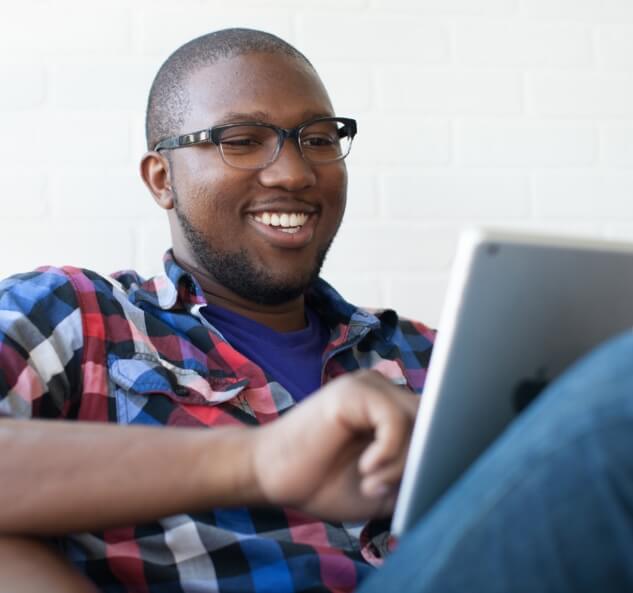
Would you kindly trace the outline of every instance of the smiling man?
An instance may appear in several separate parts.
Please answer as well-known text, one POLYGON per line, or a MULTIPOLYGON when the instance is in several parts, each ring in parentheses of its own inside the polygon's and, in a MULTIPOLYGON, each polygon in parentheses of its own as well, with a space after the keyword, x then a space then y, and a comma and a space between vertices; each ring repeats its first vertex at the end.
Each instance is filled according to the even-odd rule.
MULTIPOLYGON (((178 73, 186 79, 186 111, 180 114, 179 126, 169 128, 164 121, 165 105, 158 105, 165 91, 150 95, 147 124, 149 146, 156 149, 144 156, 142 174, 159 205, 168 211, 175 259, 198 279, 210 303, 216 303, 281 331, 299 330, 305 326, 304 293, 318 278, 319 270, 342 219, 345 206, 347 178, 344 162, 357 129, 354 120, 335 117, 328 95, 312 66, 299 53, 247 53, 178 73)), ((158 75, 153 87, 183 84, 184 80, 171 81, 174 75, 169 61, 158 75)))
MULTIPOLYGON (((341 221, 345 206, 347 179, 343 160, 349 151, 356 128, 354 120, 336 118, 324 87, 308 62, 296 55, 249 53, 222 60, 190 74, 188 84, 188 108, 178 129, 193 131, 188 135, 180 135, 154 143, 166 130, 154 104, 158 99, 150 98, 147 136, 158 152, 149 152, 142 164, 143 176, 159 204, 169 211, 175 258, 198 278, 207 294, 221 293, 222 302, 231 306, 236 296, 248 303, 257 302, 261 307, 301 303, 305 289, 316 280, 324 257, 341 221)), ((293 327, 278 326, 281 331, 304 327, 302 306, 296 307, 293 327)), ((154 85, 163 83, 160 73, 154 85)))
POLYGON ((392 310, 373 314, 349 304, 317 275, 344 213, 346 181, 345 159, 356 131, 353 120, 336 115, 318 77, 306 58, 277 37, 256 31, 225 30, 196 39, 176 51, 162 67, 153 86, 148 109, 148 153, 142 158, 142 175, 157 203, 168 212, 174 247, 165 256, 165 274, 145 281, 132 271, 109 277, 74 268, 44 268, 0 282, 0 471, 0 593, 137 592, 350 592, 368 573, 374 573, 359 590, 367 593, 477 591, 556 591, 566 593, 633 590, 633 366, 633 335, 630 331, 605 346, 546 389, 401 542, 381 570, 373 571, 391 546, 384 521, 366 521, 391 513, 433 338, 424 325, 400 320, 392 310))
POLYGON ((152 86, 147 111, 148 152, 142 157, 141 174, 156 203, 167 212, 173 243, 165 258, 165 275, 146 280, 130 270, 108 277, 75 268, 47 268, 6 279, 0 286, 0 455, 0 569, 8 582, 40 591, 69 591, 89 586, 37 538, 48 538, 86 577, 104 591, 352 591, 386 552, 390 542, 381 522, 349 524, 390 513, 431 348, 432 332, 421 324, 400 320, 392 310, 374 314, 349 304, 318 275, 345 212, 347 177, 345 160, 357 130, 355 120, 337 115, 314 68, 302 54, 277 37, 253 30, 231 29, 208 34, 181 47, 163 64, 152 86), (36 557, 39 571, 28 569, 36 557))

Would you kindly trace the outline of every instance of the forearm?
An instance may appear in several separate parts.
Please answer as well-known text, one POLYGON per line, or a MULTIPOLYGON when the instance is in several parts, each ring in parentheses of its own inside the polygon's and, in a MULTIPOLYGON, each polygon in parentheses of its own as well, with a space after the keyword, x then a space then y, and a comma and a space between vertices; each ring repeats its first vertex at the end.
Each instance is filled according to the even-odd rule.
POLYGON ((137 523, 181 512, 192 512, 217 506, 262 503, 252 469, 253 429, 244 428, 200 429, 133 427, 94 423, 3 419, 0 424, 0 533, 17 534, 52 535, 137 523))

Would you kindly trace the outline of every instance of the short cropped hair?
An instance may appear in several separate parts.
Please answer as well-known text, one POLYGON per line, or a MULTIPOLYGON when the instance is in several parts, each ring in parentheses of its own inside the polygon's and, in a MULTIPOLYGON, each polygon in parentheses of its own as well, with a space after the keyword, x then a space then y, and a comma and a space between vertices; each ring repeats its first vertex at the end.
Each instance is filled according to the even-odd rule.
POLYGON ((275 35, 263 31, 241 28, 230 28, 209 33, 189 41, 173 52, 161 66, 152 84, 147 105, 145 126, 147 146, 150 151, 162 139, 178 134, 190 106, 186 85, 190 76, 201 68, 211 65, 220 59, 233 57, 248 53, 263 53, 282 54, 301 60, 314 70, 313 66, 305 56, 291 45, 275 35))

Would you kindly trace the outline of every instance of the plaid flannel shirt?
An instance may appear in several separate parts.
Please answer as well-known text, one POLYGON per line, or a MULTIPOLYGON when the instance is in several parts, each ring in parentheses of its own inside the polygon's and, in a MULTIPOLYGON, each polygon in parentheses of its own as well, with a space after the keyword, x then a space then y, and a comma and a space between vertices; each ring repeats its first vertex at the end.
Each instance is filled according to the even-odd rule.
MULTIPOLYGON (((14 276, 0 283, 0 415, 172 426, 258 425, 271 421, 296 404, 290 394, 263 370, 233 349, 199 312, 206 303, 197 281, 177 265, 170 251, 165 256, 165 274, 146 281, 130 270, 107 277, 75 268, 40 268, 36 272, 14 276)), ((167 517, 153 523, 66 536, 60 542, 69 558, 104 591, 136 591, 167 592, 188 591, 249 592, 352 591, 384 553, 390 542, 383 525, 370 523, 365 528, 321 522, 290 508, 233 508, 167 517)), ((331 330, 331 339, 323 355, 323 382, 359 368, 375 368, 394 381, 418 393, 422 391, 434 333, 422 324, 401 320, 390 310, 375 314, 350 306, 326 282, 319 280, 306 298, 331 330)))

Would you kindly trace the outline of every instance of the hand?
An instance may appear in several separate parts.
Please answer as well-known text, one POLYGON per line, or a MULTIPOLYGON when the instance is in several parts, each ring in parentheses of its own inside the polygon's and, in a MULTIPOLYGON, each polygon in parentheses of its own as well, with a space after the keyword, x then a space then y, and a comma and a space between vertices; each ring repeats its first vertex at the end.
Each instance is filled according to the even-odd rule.
POLYGON ((338 521, 347 520, 352 521, 387 515, 392 512, 406 456, 419 398, 390 382, 375 371, 361 371, 341 377, 328 384, 281 418, 256 430, 252 460, 253 471, 264 499, 271 504, 294 507, 326 520, 338 521))

